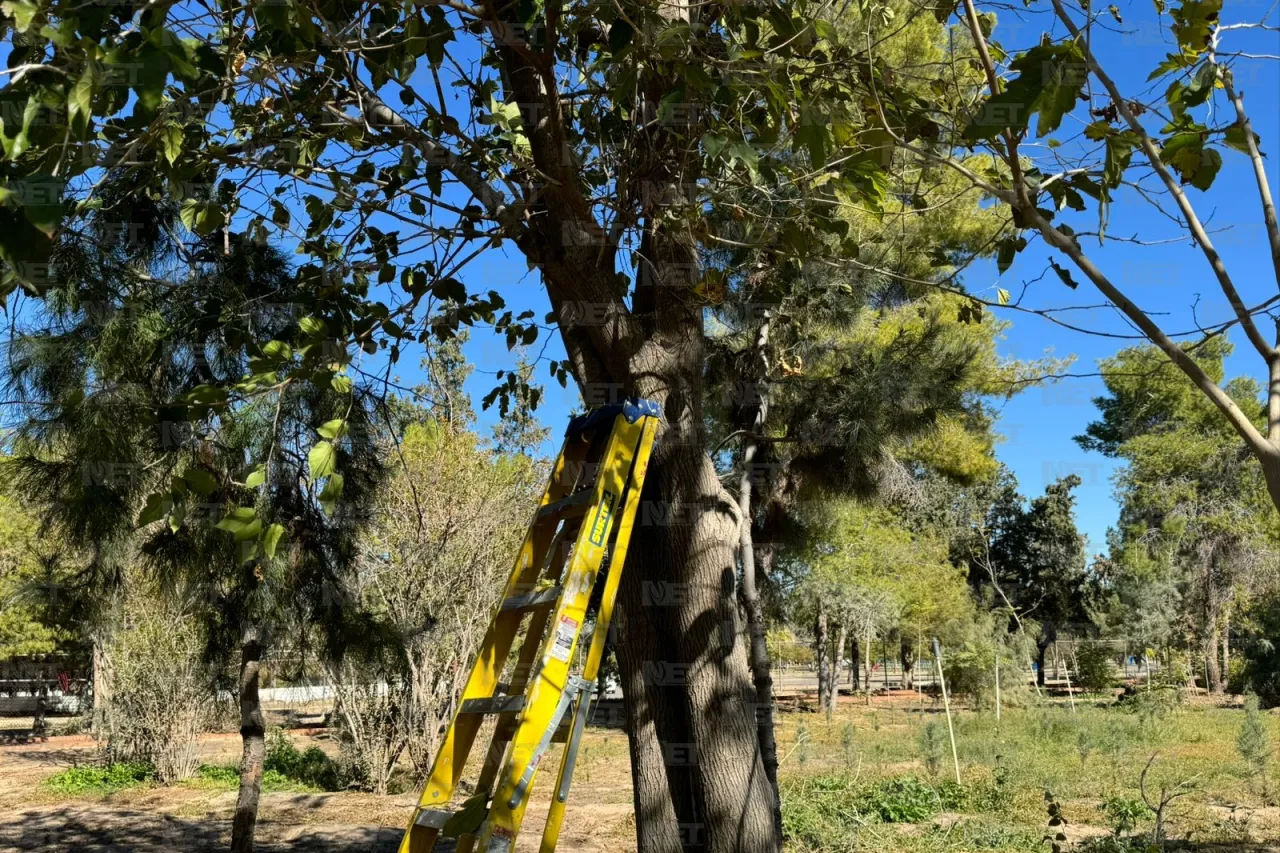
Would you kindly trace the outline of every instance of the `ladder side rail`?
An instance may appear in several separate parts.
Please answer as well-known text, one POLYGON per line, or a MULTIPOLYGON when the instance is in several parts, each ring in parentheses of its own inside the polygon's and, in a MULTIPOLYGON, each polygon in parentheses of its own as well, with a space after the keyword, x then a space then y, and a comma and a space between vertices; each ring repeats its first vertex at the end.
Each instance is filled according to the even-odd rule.
POLYGON ((647 417, 639 449, 633 466, 623 511, 615 538, 597 618, 582 677, 594 686, 594 691, 584 691, 575 706, 570 738, 562 754, 555 787, 540 847, 540 853, 553 853, 558 843, 578 747, 593 696, 601 696, 600 685, 596 684, 606 645, 627 555, 658 424, 657 418, 647 417))
POLYGON ((479 848, 487 853, 502 853, 511 850, 529 800, 528 783, 520 782, 527 769, 542 759, 537 748, 558 707, 569 680, 569 663, 577 644, 594 583, 619 514, 619 505, 634 463, 648 418, 642 417, 631 423, 624 413, 617 414, 594 485, 592 506, 578 535, 553 622, 541 649, 541 666, 537 678, 531 686, 519 726, 510 746, 508 758, 481 834, 479 848))

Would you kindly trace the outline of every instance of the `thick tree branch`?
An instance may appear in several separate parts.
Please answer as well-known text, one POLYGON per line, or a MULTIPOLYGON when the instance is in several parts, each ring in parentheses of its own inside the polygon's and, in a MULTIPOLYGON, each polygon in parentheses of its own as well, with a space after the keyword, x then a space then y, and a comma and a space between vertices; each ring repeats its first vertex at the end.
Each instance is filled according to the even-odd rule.
POLYGON ((1069 15, 1060 0, 1052 0, 1055 13, 1078 43, 1091 72, 1096 76, 1108 93, 1119 114, 1132 131, 1138 136, 1143 150, 1152 167, 1175 200, 1188 227, 1214 272, 1221 288, 1251 343, 1269 364, 1276 355, 1276 348, 1264 337, 1248 312, 1226 268, 1185 193, 1162 159, 1158 148, 1136 116, 1114 81, 1101 66, 1081 32, 1069 15))

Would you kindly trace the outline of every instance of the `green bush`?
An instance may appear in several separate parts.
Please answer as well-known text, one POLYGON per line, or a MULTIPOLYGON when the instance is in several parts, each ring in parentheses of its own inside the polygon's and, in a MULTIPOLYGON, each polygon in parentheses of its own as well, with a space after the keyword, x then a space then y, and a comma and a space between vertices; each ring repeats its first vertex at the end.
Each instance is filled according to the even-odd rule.
POLYGON ((913 777, 908 776, 884 781, 862 791, 857 800, 857 808, 864 813, 875 815, 885 823, 914 823, 927 819, 940 811, 941 800, 939 794, 935 789, 913 777))
MULTIPOLYGON (((298 750, 281 730, 271 732, 267 739, 262 785, 262 791, 316 792, 344 790, 345 786, 335 762, 316 746, 303 751, 298 750)), ((236 764, 202 764, 197 770, 193 784, 198 787, 236 789, 240 780, 240 767, 236 764)))
POLYGON ((322 750, 313 746, 300 752, 281 730, 275 730, 268 736, 264 761, 264 784, 267 773, 277 773, 282 779, 324 791, 342 790, 342 786, 337 766, 322 750))
POLYGON ((1087 642, 1079 645, 1075 653, 1078 686, 1086 692, 1099 693, 1114 688, 1116 681, 1116 674, 1113 651, 1103 643, 1087 642))
POLYGON ((1253 638, 1237 647, 1244 659, 1243 686, 1259 696, 1261 708, 1280 707, 1280 641, 1275 640, 1280 636, 1280 594, 1276 594, 1258 604, 1253 610, 1257 624, 1253 638))
POLYGON ((69 768, 52 775, 41 782, 42 787, 55 793, 66 795, 75 795, 88 793, 105 794, 146 784, 156 779, 155 769, 149 764, 137 762, 119 762, 103 766, 82 766, 69 768))

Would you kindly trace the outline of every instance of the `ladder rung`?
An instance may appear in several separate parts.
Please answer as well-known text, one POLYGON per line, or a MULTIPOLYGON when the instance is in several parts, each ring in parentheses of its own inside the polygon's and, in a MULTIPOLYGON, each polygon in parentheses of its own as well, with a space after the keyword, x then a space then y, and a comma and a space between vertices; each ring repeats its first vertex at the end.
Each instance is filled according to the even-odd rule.
MULTIPOLYGON (((553 734, 551 743, 558 744, 566 743, 572 728, 572 715, 567 715, 565 719, 553 734)), ((504 725, 499 725, 495 732, 494 739, 509 740, 513 737, 520 721, 514 719, 504 725)))
POLYGON ((594 493, 594 489, 583 489, 557 501, 548 504, 540 508, 537 516, 539 521, 551 518, 564 518, 577 514, 584 513, 587 507, 591 505, 591 499, 594 493))
POLYGON ((452 817, 454 813, 444 809, 425 808, 420 809, 415 819, 415 823, 420 826, 439 830, 443 829, 448 820, 452 817))
POLYGON ((460 712, 466 714, 496 714, 513 713, 522 710, 525 704, 525 698, 522 694, 518 696, 498 696, 482 698, 476 698, 465 700, 460 707, 460 712))
POLYGON ((502 602, 501 611, 526 611, 553 604, 559 599, 562 587, 554 586, 549 588, 511 597, 502 602))

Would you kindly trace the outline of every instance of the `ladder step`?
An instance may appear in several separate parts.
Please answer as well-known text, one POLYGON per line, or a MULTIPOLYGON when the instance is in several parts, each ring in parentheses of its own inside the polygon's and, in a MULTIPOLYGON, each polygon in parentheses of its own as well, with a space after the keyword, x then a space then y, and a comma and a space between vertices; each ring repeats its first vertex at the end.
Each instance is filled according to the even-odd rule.
POLYGON ((468 699, 461 704, 460 713, 469 714, 498 714, 513 713, 522 710, 525 704, 525 696, 519 695, 517 696, 499 696, 468 699))
POLYGON ((503 601, 501 608, 503 612, 532 610, 555 603, 560 597, 561 587, 554 586, 544 589, 511 597, 503 601))
POLYGON ((548 504, 540 508, 537 517, 540 522, 552 518, 560 519, 583 514, 590 505, 593 494, 593 489, 583 489, 557 501, 548 504))
MULTIPOLYGON (((553 734, 550 742, 554 744, 562 744, 567 742, 572 729, 572 716, 567 714, 565 719, 553 734)), ((512 740, 520 721, 514 719, 505 724, 500 724, 495 731, 494 738, 501 740, 512 740)))

